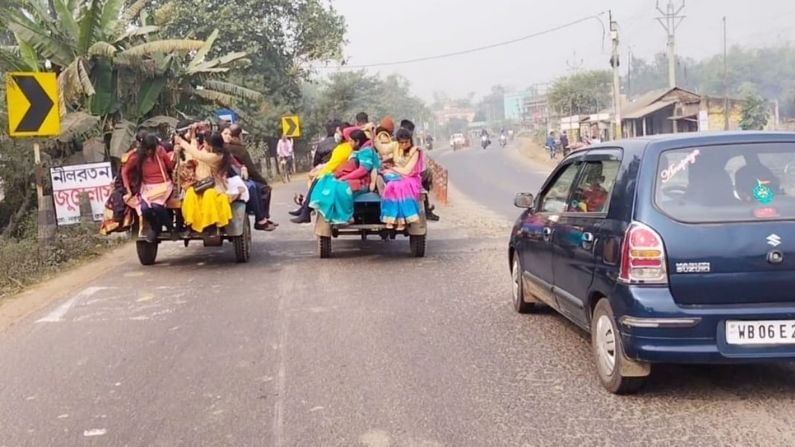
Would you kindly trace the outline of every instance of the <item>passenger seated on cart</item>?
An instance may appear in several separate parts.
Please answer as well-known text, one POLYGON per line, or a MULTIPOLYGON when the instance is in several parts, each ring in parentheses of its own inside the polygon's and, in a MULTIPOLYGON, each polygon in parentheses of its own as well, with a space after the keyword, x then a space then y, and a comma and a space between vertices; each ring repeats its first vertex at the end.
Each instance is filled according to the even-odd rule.
POLYGON ((354 146, 354 151, 348 161, 340 168, 335 172, 335 176, 341 180, 348 182, 354 194, 365 192, 371 192, 376 190, 376 182, 381 165, 381 161, 365 131, 354 131, 351 136, 354 146))
POLYGON ((312 181, 306 196, 298 209, 290 212, 295 217, 290 221, 297 224, 307 223, 311 222, 311 209, 309 205, 310 198, 317 184, 317 179, 333 173, 344 163, 349 159, 353 151, 353 147, 350 140, 352 132, 358 129, 354 127, 348 127, 343 130, 343 142, 338 145, 333 151, 330 159, 322 168, 316 169, 316 179, 312 181))
POLYGON ((420 221, 420 201, 422 192, 421 175, 424 169, 424 157, 422 151, 414 145, 411 131, 402 127, 396 132, 397 146, 393 158, 394 166, 382 172, 386 184, 381 201, 381 219, 387 228, 393 228, 399 231, 403 231, 407 225, 420 221))
POLYGON ((139 144, 137 152, 132 154, 122 170, 122 180, 126 191, 125 202, 130 203, 136 210, 138 216, 146 219, 149 223, 145 236, 148 242, 156 242, 163 227, 167 227, 168 231, 172 232, 172 221, 166 205, 174 190, 171 173, 174 167, 172 160, 160 145, 157 137, 152 134, 145 134, 139 144), (132 198, 134 189, 138 193, 132 198))
POLYGON ((370 140, 362 130, 355 129, 350 135, 351 145, 353 152, 349 160, 334 173, 325 174, 318 179, 309 198, 310 207, 318 211, 329 224, 349 224, 353 220, 354 200, 354 194, 368 191, 375 171, 376 156, 371 146, 360 148, 370 140))
POLYGON ((239 202, 249 203, 250 195, 249 189, 243 179, 234 171, 230 171, 227 179, 226 192, 230 203, 239 202))
POLYGON ((220 134, 215 132, 206 139, 203 151, 199 147, 195 138, 189 142, 178 136, 175 151, 184 151, 189 158, 196 161, 196 182, 186 190, 182 206, 182 214, 186 223, 194 232, 201 233, 207 228, 214 227, 218 230, 228 225, 232 217, 231 205, 225 193, 227 180, 226 176, 231 167, 232 159, 230 152, 224 149, 224 141, 220 134))

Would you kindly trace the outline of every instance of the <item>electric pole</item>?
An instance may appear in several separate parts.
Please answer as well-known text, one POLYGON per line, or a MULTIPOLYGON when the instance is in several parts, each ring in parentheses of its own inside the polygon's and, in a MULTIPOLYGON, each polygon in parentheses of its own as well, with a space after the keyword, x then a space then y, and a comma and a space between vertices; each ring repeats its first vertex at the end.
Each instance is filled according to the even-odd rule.
POLYGON ((724 130, 728 131, 730 129, 729 108, 729 95, 728 72, 728 65, 727 58, 728 54, 727 45, 727 23, 725 15, 723 18, 723 30, 724 56, 723 60, 724 66, 723 80, 724 84, 724 130))
POLYGON ((656 5, 657 10, 663 15, 657 18, 658 22, 660 23, 667 33, 667 50, 669 67, 669 87, 673 88, 676 87, 676 64, 675 37, 676 31, 686 16, 680 15, 685 6, 685 0, 682 0, 681 4, 677 9, 674 5, 673 0, 669 0, 665 11, 659 5, 659 0, 656 5))
POLYGON ((619 38, 618 23, 612 19, 612 11, 610 11, 610 32, 612 43, 612 55, 610 61, 613 72, 613 91, 614 113, 614 124, 612 134, 614 139, 619 139, 623 137, 622 128, 621 106, 620 85, 620 75, 619 70, 620 66, 619 43, 619 38))

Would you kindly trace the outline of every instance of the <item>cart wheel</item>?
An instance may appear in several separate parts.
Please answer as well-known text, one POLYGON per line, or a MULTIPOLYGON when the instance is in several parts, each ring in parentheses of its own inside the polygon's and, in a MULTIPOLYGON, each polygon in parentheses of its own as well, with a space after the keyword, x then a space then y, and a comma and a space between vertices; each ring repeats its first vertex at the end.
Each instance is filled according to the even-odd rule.
POLYGON ((239 263, 245 263, 249 261, 251 249, 251 236, 250 221, 246 217, 243 230, 243 235, 234 238, 233 242, 235 251, 236 261, 239 263))
POLYGON ((156 261, 158 250, 158 243, 152 243, 145 241, 136 241, 136 249, 139 260, 142 265, 147 266, 153 265, 156 261))
POLYGON ((422 258, 425 256, 426 242, 426 235, 418 235, 416 236, 412 235, 409 239, 410 244, 410 248, 412 256, 418 258, 422 258))
POLYGON ((332 253, 331 242, 331 238, 327 236, 319 236, 318 238, 319 250, 319 254, 321 259, 325 259, 330 258, 332 253))

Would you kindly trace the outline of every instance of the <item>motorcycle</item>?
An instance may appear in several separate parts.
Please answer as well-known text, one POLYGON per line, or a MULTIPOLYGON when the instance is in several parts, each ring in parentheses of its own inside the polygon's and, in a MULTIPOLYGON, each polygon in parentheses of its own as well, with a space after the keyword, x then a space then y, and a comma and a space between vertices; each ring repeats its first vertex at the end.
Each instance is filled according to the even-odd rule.
POLYGON ((482 149, 484 149, 485 150, 491 143, 488 137, 489 136, 483 135, 481 138, 481 143, 482 149))
POLYGON ((501 135, 500 138, 500 146, 504 148, 507 144, 507 138, 505 135, 501 135))

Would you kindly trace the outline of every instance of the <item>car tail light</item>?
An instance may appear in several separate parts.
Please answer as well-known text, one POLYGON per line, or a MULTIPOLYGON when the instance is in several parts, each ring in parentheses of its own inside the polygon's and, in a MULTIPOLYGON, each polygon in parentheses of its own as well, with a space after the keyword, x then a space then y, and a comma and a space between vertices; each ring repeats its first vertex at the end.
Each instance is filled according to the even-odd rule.
POLYGON ((667 284, 666 257, 662 239, 658 233, 646 225, 636 222, 632 222, 626 231, 622 247, 622 252, 619 281, 630 284, 667 284))

